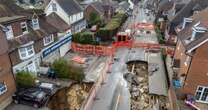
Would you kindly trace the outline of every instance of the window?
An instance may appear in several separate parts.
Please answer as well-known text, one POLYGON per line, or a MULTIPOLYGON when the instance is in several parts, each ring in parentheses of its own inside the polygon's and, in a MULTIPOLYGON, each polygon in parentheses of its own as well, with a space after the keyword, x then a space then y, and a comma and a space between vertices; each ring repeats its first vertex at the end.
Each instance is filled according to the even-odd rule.
POLYGON ((0 95, 4 94, 7 90, 7 85, 6 87, 5 83, 0 83, 0 95))
POLYGON ((33 29, 36 29, 34 30, 39 29, 39 22, 37 17, 36 19, 32 19, 32 23, 33 29))
POLYGON ((5 29, 6 33, 6 36, 8 40, 13 38, 14 37, 12 27, 11 25, 7 26, 6 27, 6 31, 5 29))
POLYGON ((54 12, 58 10, 57 9, 56 3, 52 3, 52 9, 54 12))
POLYGON ((21 24, 21 28, 23 33, 24 34, 28 32, 27 25, 27 23, 26 22, 22 22, 21 24))
POLYGON ((197 89, 195 97, 197 101, 204 103, 208 103, 208 87, 205 87, 199 86, 197 89))
POLYGON ((35 54, 34 49, 32 45, 29 46, 20 48, 19 51, 20 59, 22 59, 23 60, 31 57, 35 54))
POLYGON ((44 46, 46 46, 53 42, 54 41, 54 37, 53 34, 49 36, 44 38, 44 46))
POLYGON ((24 71, 35 72, 33 73, 37 72, 35 63, 33 62, 31 62, 27 64, 23 69, 24 71))

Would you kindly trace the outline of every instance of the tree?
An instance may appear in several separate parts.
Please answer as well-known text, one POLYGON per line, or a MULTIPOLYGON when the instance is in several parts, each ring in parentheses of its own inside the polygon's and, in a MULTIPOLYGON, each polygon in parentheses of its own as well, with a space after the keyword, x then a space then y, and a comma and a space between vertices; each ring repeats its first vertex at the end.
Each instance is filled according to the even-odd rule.
POLYGON ((102 22, 100 17, 97 13, 93 12, 91 14, 90 12, 89 19, 89 25, 91 26, 96 25, 100 25, 101 23, 102 22))
POLYGON ((16 81, 17 87, 22 88, 27 88, 35 86, 35 83, 36 77, 32 75, 32 73, 25 71, 20 71, 22 72, 18 72, 16 75, 16 81))
POLYGON ((55 72, 58 78, 72 79, 73 80, 80 82, 85 78, 84 72, 83 68, 75 66, 73 63, 68 63, 65 59, 61 58, 62 59, 55 60, 54 64, 53 62, 52 68, 55 72))

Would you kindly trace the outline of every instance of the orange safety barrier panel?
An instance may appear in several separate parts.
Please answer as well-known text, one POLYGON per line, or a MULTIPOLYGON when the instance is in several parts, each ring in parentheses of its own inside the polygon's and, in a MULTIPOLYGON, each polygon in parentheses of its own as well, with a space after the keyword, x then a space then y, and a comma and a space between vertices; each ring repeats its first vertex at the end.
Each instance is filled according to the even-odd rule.
POLYGON ((134 40, 129 40, 131 41, 125 41, 115 42, 111 45, 113 46, 104 46, 98 45, 100 46, 92 45, 85 45, 74 43, 71 44, 72 50, 74 50, 76 52, 84 54, 91 54, 100 55, 109 56, 113 56, 115 51, 116 51, 116 49, 124 47, 127 48, 138 48, 153 49, 157 49, 164 48, 166 49, 166 53, 170 55, 173 55, 174 54, 174 50, 164 46, 165 47, 161 47, 160 44, 152 43, 135 42, 132 41, 134 40))

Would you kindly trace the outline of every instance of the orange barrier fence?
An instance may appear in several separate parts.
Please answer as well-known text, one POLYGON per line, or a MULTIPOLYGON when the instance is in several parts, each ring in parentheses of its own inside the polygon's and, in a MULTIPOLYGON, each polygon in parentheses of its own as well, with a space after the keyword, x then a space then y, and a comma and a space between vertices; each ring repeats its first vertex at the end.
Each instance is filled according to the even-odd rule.
POLYGON ((125 47, 126 48, 137 48, 154 49, 159 49, 164 48, 166 50, 166 54, 173 55, 174 53, 174 49, 169 48, 169 47, 159 45, 161 44, 151 43, 135 42, 134 42, 131 40, 129 41, 115 42, 111 45, 113 46, 102 46, 98 45, 100 46, 92 45, 84 45, 76 43, 72 43, 71 46, 73 51, 74 50, 76 52, 84 54, 92 54, 96 55, 111 56, 115 54, 113 53, 117 50, 116 49, 125 47))
POLYGON ((84 45, 76 43, 72 43, 71 46, 72 50, 74 50, 76 52, 84 54, 89 54, 102 55, 107 56, 105 55, 109 56, 113 55, 115 49, 113 47, 103 46, 89 45, 84 45))

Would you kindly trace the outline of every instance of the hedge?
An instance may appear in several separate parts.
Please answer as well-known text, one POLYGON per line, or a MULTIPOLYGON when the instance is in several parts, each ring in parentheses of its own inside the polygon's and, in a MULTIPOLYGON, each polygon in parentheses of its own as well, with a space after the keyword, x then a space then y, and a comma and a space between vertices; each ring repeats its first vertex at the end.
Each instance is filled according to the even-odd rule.
POLYGON ((100 28, 98 32, 96 33, 98 37, 100 37, 102 41, 111 40, 112 40, 113 36, 116 34, 120 27, 125 21, 127 18, 127 16, 123 13, 119 13, 114 16, 112 18, 106 25, 104 28, 100 28))
POLYGON ((72 37, 72 41, 77 43, 84 44, 89 44, 96 45, 97 43, 95 39, 97 38, 94 38, 94 34, 91 32, 78 32, 80 33, 75 33, 72 37))
POLYGON ((32 73, 25 71, 21 71, 17 73, 16 76, 16 83, 18 88, 27 88, 35 86, 35 83, 36 77, 32 75, 32 73))

